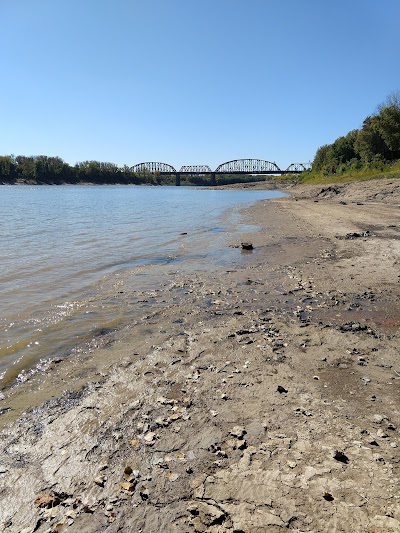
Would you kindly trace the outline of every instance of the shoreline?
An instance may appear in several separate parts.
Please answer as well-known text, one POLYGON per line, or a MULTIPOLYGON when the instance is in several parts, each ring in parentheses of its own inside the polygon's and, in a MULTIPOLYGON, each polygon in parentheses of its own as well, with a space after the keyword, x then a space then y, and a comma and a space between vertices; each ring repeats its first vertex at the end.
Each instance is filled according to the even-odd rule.
POLYGON ((225 236, 236 224, 239 204, 250 204, 255 197, 277 196, 277 191, 235 192, 194 191, 172 188, 157 190, 148 187, 125 193, 114 188, 113 194, 108 195, 106 187, 94 195, 82 195, 76 186, 63 201, 64 195, 53 189, 44 195, 37 187, 32 201, 30 191, 5 195, 6 220, 13 216, 13 207, 17 201, 26 206, 24 219, 19 228, 31 223, 36 203, 42 205, 43 213, 47 212, 47 205, 59 201, 66 207, 71 203, 76 206, 67 226, 57 213, 48 213, 56 218, 51 230, 40 229, 40 224, 45 225, 44 216, 40 216, 31 237, 25 239, 22 228, 12 236, 2 238, 2 246, 5 256, 1 290, 3 305, 1 311, 0 390, 16 379, 24 380, 32 367, 52 357, 61 358, 77 345, 96 336, 104 329, 116 329, 123 325, 124 319, 134 320, 135 309, 143 306, 137 301, 148 297, 143 290, 146 285, 150 290, 158 285, 157 277, 173 269, 183 270, 189 262, 197 263, 199 268, 208 269, 212 263, 231 258, 237 253, 221 244, 225 236), (139 200, 146 196, 149 203, 154 206, 167 201, 166 207, 172 209, 170 220, 161 213, 140 214, 144 202, 139 200), (57 244, 49 254, 42 245, 44 237, 57 244), (221 215, 230 205, 234 207, 233 216, 221 215), (100 214, 102 209, 111 211, 108 222, 100 214), (183 205, 174 211, 172 205, 175 201, 183 205), (117 228, 114 238, 109 228, 117 228), (26 265, 18 256, 25 254, 26 265), (85 223, 90 215, 93 219, 90 224, 85 223), (115 314, 121 318, 116 324, 115 314), (93 201, 97 209, 90 206, 93 201))
POLYGON ((400 372, 398 350, 400 319, 400 194, 396 184, 365 182, 347 187, 293 187, 289 198, 262 201, 244 210, 247 221, 264 230, 240 237, 255 246, 242 265, 194 273, 175 273, 164 289, 154 294, 154 308, 115 337, 103 335, 84 358, 57 363, 41 387, 53 388, 55 396, 1 431, 0 506, 1 526, 6 533, 128 531, 133 523, 139 532, 278 532, 285 528, 295 531, 394 532, 400 529, 399 478, 400 372), (67 390, 60 398, 55 392, 67 390))

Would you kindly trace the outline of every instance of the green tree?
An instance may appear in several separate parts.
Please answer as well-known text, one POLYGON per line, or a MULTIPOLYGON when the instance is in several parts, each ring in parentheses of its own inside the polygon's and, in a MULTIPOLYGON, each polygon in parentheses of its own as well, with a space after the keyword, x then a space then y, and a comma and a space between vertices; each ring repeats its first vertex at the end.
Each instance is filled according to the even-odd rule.
POLYGON ((14 157, 6 155, 4 156, 0 156, 0 182, 7 183, 15 183, 16 179, 18 178, 18 174, 17 167, 14 157))
POLYGON ((371 117, 367 117, 364 121, 362 129, 358 133, 357 137, 354 144, 355 151, 363 163, 370 163, 378 158, 385 159, 390 158, 390 152, 378 128, 378 120, 376 116, 371 117))
POLYGON ((393 158, 397 158, 400 157, 400 90, 388 96, 385 103, 380 105, 378 108, 379 112, 376 119, 376 126, 385 142, 389 150, 393 152, 393 158))

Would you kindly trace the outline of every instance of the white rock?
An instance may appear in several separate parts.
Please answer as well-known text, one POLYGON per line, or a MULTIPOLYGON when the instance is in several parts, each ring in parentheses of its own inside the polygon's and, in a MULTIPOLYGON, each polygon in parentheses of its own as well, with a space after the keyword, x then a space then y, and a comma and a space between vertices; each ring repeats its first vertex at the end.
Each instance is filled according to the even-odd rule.
POLYGON ((230 434, 238 438, 239 439, 243 438, 246 433, 246 431, 244 427, 240 426, 235 426, 230 432, 230 434))
POLYGON ((373 417, 373 422, 379 424, 380 424, 384 421, 389 419, 384 415, 376 414, 373 417))

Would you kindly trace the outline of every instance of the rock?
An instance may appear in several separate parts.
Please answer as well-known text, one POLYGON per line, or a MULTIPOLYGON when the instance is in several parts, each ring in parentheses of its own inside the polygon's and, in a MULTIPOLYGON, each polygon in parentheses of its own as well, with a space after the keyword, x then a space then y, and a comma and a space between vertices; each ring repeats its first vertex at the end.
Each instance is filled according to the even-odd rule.
POLYGON ((284 386, 278 385, 277 390, 277 392, 282 393, 280 394, 284 393, 288 393, 288 390, 283 387, 284 386))
POLYGON ((384 421, 389 419, 384 415, 376 414, 373 417, 373 422, 377 424, 381 424, 384 421))
POLYGON ((143 437, 143 441, 148 445, 153 445, 155 441, 156 435, 154 432, 149 432, 143 437))
POLYGON ((252 243, 241 243, 241 248, 244 250, 253 250, 253 246, 252 243))
POLYGON ((94 483, 99 486, 102 487, 104 487, 105 482, 107 481, 107 477, 105 476, 98 476, 94 478, 94 483))
POLYGON ((339 451, 335 451, 333 457, 336 460, 345 464, 347 464, 349 463, 349 459, 343 452, 339 451))
POLYGON ((324 493, 323 497, 325 500, 330 502, 334 500, 334 498, 331 493, 325 492, 325 495, 324 493))
POLYGON ((120 483, 120 487, 122 491, 131 492, 133 492, 135 488, 135 484, 131 482, 125 481, 121 482, 120 483))
POLYGON ((42 494, 35 499, 34 503, 37 507, 46 508, 51 508, 57 506, 61 503, 61 501, 59 497, 53 494, 42 494))
POLYGON ((143 500, 147 500, 149 498, 150 492, 148 488, 141 488, 139 492, 140 496, 142 499, 143 500))
MULTIPOLYGON (((355 232, 347 233, 344 238, 345 239, 354 239, 358 238, 367 237, 371 236, 370 230, 369 232, 368 230, 364 232, 355 232)), ((364 204, 357 203, 357 205, 362 205, 364 204)))
POLYGON ((383 430, 382 429, 378 429, 377 434, 378 437, 383 438, 388 438, 388 437, 387 433, 383 430))
POLYGON ((129 476, 131 475, 133 471, 131 467, 130 466, 126 466, 124 470, 124 475, 128 475, 129 476))
POLYGON ((243 439, 246 432, 245 428, 244 428, 240 426, 235 426, 230 432, 231 435, 239 439, 239 440, 243 439))
MULTIPOLYGON (((194 518, 196 517, 195 521, 201 526, 205 526, 207 527, 218 524, 222 524, 226 517, 225 513, 220 509, 214 506, 207 503, 199 503, 195 502, 188 506, 188 510, 194 518)), ((199 531, 207 531, 207 529, 199 529, 199 531)))

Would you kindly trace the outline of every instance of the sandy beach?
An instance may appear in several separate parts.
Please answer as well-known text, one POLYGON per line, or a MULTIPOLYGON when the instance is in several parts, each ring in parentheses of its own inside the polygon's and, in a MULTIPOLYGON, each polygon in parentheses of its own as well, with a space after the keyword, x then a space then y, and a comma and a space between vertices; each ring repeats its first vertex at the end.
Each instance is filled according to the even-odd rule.
POLYGON ((262 228, 242 239, 253 244, 253 251, 242 251, 236 237, 226 244, 245 256, 239 268, 173 274, 162 286, 143 292, 143 316, 122 331, 98 336, 84 356, 78 354, 49 364, 46 372, 7 392, 0 400, 0 530, 9 533, 208 532, 212 533, 339 532, 392 533, 400 531, 400 360, 400 181, 385 180, 326 186, 288 185, 286 198, 262 201, 242 212, 245 220, 262 228))

